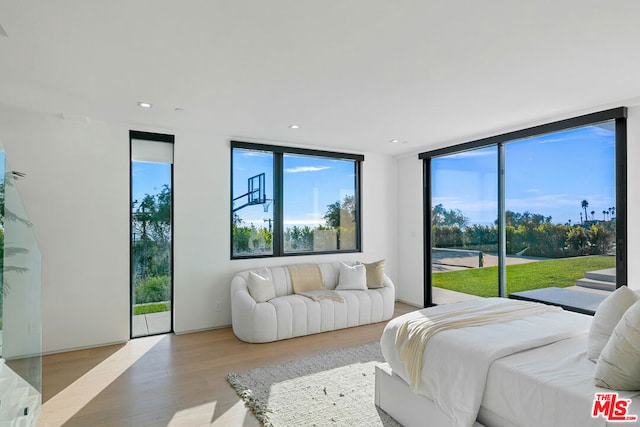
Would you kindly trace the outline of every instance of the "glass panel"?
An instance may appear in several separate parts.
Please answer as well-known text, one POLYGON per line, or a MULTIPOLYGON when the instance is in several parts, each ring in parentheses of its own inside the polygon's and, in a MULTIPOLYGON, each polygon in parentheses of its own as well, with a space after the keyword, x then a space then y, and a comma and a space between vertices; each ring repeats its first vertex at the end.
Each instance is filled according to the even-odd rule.
POLYGON ((583 284, 615 290, 615 213, 616 209, 615 164, 615 121, 602 123, 524 139, 505 144, 505 180, 507 251, 507 293, 539 288, 575 286, 581 279, 583 284), (596 277, 596 283, 585 279, 585 274, 587 279, 596 277))
POLYGON ((498 295, 498 259, 497 202, 498 198, 497 177, 498 152, 497 147, 489 147, 431 159, 432 207, 432 285, 443 289, 486 297, 498 295))
POLYGON ((233 213, 232 230, 232 256, 240 256, 273 255, 273 247, 273 176, 274 158, 272 153, 260 151, 241 149, 232 149, 232 180, 232 209, 233 213))
POLYGON ((31 222, 28 218, 16 185, 16 180, 22 177, 21 173, 11 171, 5 164, 5 153, 0 151, 0 233, 2 292, 0 292, 0 355, 0 419, 9 426, 21 419, 27 425, 34 425, 41 403, 41 355, 42 351, 41 316, 41 254, 34 236, 31 222), (13 398, 21 395, 20 399, 13 398))
POLYGON ((132 169, 131 217, 132 221, 131 251, 132 273, 132 337, 136 337, 169 332, 172 328, 171 317, 172 286, 171 279, 172 226, 171 201, 172 197, 171 178, 172 169, 171 164, 133 161, 131 165, 132 169))
POLYGON ((283 196, 284 249, 286 253, 307 252, 315 252, 357 249, 356 180, 356 161, 296 155, 284 155, 283 160, 284 175, 283 196))

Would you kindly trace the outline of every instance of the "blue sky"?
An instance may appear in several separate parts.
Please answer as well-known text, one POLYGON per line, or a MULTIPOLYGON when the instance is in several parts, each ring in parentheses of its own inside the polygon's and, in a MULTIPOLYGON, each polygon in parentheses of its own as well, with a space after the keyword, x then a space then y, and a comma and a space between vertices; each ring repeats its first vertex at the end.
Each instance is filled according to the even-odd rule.
POLYGON ((137 162, 133 162, 132 167, 132 200, 141 202, 146 194, 154 195, 160 192, 164 184, 171 185, 171 165, 167 163, 137 162))
MULTIPOLYGON (((322 217, 328 205, 354 194, 354 162, 341 160, 295 155, 284 155, 284 217, 285 227, 296 225, 302 226, 306 225, 313 226, 326 223, 322 217)), ((234 150, 233 194, 234 198, 247 192, 247 179, 262 172, 266 173, 266 194, 268 199, 273 198, 273 155, 269 153, 243 150, 234 150)), ((263 224, 265 219, 273 218, 273 206, 270 207, 268 213, 264 212, 263 206, 249 206, 237 212, 246 223, 263 224)), ((244 203, 246 199, 236 201, 236 207, 244 203)))
MULTIPOLYGON (((554 223, 580 223, 580 213, 584 214, 581 204, 582 199, 589 201, 588 214, 591 220, 591 211, 596 211, 595 219, 603 219, 602 211, 615 206, 615 133, 610 125, 584 127, 516 141, 505 144, 506 168, 505 172, 506 198, 506 210, 522 213, 526 211, 551 216, 554 223)), ((447 209, 460 209, 468 219, 470 224, 492 224, 497 217, 497 150, 494 146, 482 149, 434 159, 432 166, 434 179, 433 186, 433 205, 441 204, 447 209)))

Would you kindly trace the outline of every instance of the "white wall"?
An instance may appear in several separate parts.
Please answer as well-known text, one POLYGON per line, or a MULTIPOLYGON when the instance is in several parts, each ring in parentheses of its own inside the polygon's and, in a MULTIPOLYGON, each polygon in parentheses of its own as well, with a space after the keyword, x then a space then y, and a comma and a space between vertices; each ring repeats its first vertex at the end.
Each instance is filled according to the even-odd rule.
POLYGON ((423 266, 424 253, 423 242, 423 208, 422 163, 416 155, 398 159, 398 240, 398 272, 397 299, 413 305, 422 306, 424 301, 423 284, 424 271, 423 266))
MULTIPOLYGON (((0 106, 0 137, 12 168, 28 174, 18 185, 42 252, 43 301, 43 351, 47 353, 124 341, 129 338, 129 126, 92 120, 88 123, 0 106)), ((180 333, 229 325, 231 321, 229 287, 230 281, 235 272, 256 266, 331 260, 354 260, 373 261, 386 258, 386 272, 395 280, 397 268, 396 161, 388 156, 366 153, 363 165, 363 254, 354 254, 231 261, 229 255, 229 223, 230 159, 229 138, 224 136, 152 129, 134 129, 175 134, 174 193, 174 251, 175 331, 180 333), (216 302, 221 302, 222 309, 215 312, 216 302)))

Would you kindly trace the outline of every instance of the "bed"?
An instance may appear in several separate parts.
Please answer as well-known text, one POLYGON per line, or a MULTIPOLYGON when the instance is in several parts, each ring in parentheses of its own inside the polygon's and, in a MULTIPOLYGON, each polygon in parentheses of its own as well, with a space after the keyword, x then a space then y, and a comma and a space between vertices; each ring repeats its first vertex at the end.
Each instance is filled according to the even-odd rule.
MULTIPOLYGON (((381 339, 381 346, 386 362, 376 368, 376 404, 405 426, 483 426, 492 427, 521 426, 600 426, 621 425, 602 416, 592 417, 596 393, 607 393, 613 391, 594 385, 595 363, 587 357, 588 337, 593 317, 535 303, 497 298, 487 298, 439 306, 415 311, 391 320, 386 326, 381 339), (507 320, 468 326, 464 324, 448 329, 440 330, 431 335, 412 366, 403 351, 410 344, 397 342, 405 325, 430 319, 458 316, 460 312, 500 312, 507 320), (511 315, 523 309, 531 311, 523 315, 511 315)), ((618 391, 619 399, 632 399, 626 413, 640 415, 640 391, 618 391)))

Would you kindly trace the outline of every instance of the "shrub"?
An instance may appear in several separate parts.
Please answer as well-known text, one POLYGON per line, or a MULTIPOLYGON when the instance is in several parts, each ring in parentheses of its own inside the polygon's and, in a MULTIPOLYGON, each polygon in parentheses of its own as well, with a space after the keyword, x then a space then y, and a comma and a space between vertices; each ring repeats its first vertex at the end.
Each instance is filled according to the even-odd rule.
POLYGON ((152 276, 138 281, 135 287, 135 303, 138 304, 166 301, 170 300, 170 276, 152 276))

